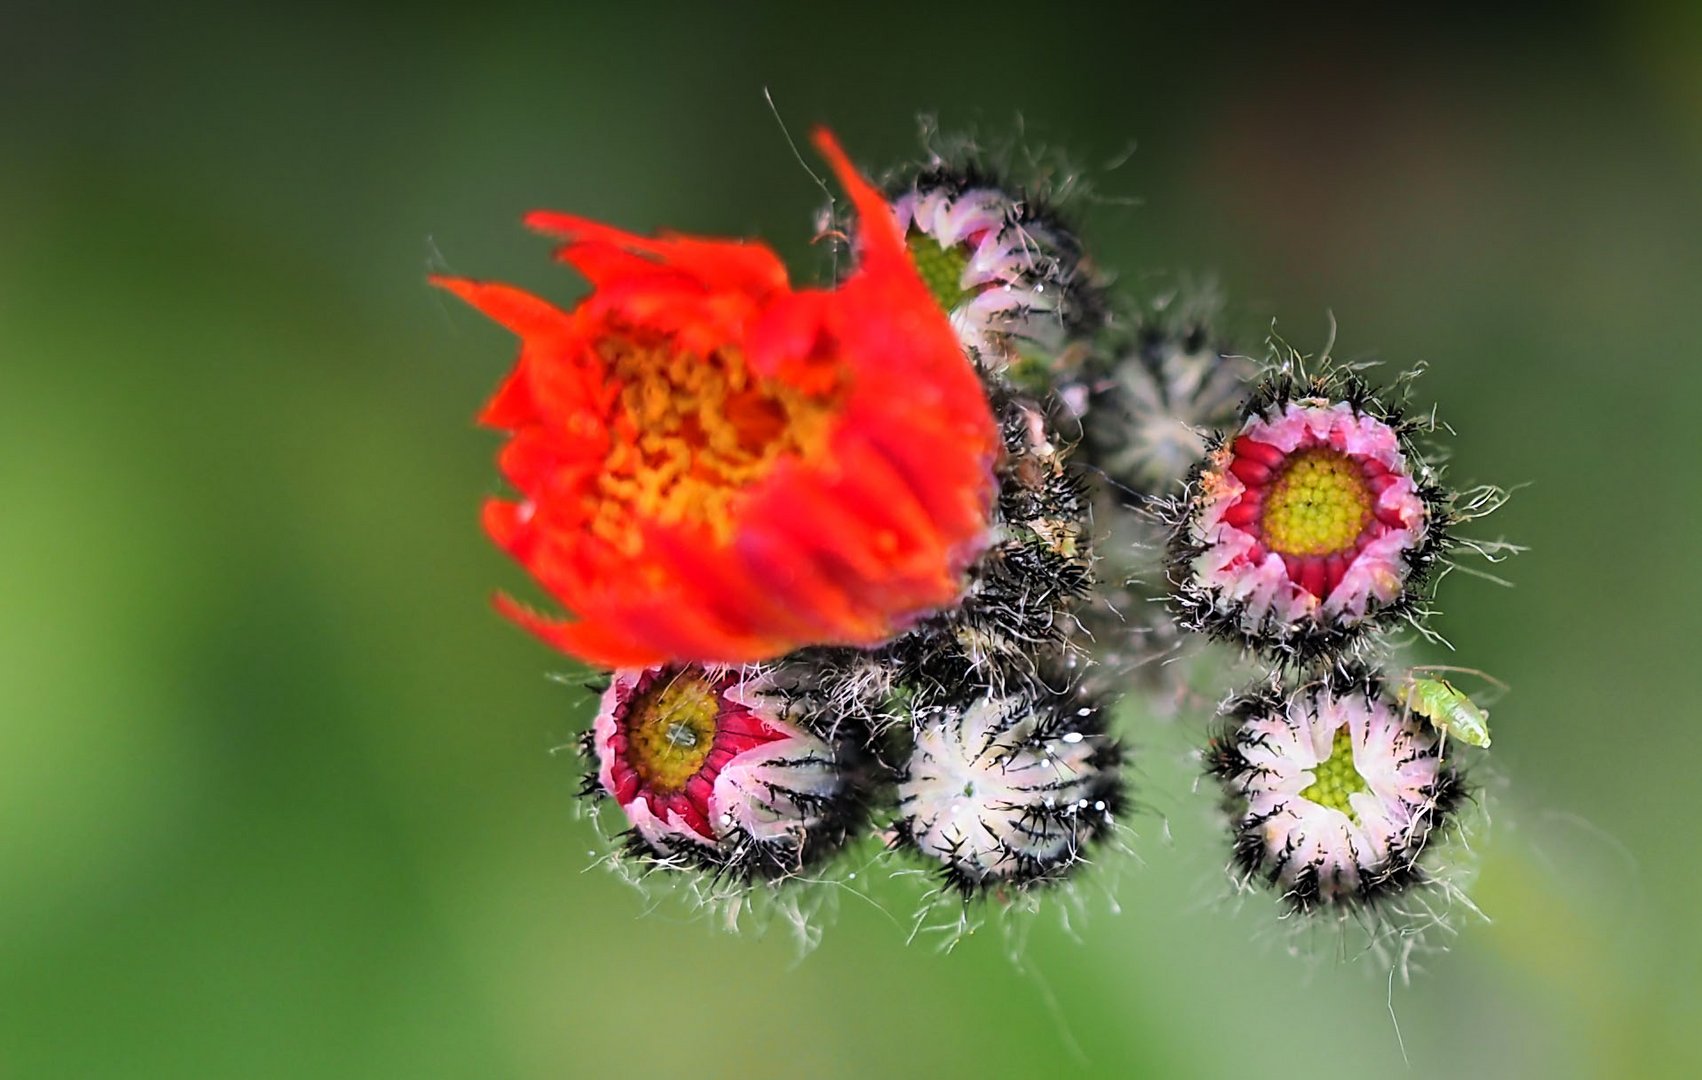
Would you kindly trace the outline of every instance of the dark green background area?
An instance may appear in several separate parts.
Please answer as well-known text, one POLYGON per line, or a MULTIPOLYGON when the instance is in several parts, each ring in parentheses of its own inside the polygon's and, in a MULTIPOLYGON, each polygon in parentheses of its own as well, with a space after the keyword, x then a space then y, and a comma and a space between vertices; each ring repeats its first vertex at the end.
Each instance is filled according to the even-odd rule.
MULTIPOLYGON (((1069 937, 1043 912, 1016 970, 991 931, 942 956, 855 898, 801 963, 785 934, 732 937, 586 869, 596 837, 572 800, 583 698, 543 678, 568 666, 488 611, 491 589, 524 585, 476 525, 498 441, 470 419, 513 358, 506 335, 424 286, 431 269, 505 279, 569 302, 581 287, 516 220, 531 207, 563 208, 627 226, 767 237, 802 274, 821 265, 809 242, 818 195, 761 98, 766 85, 797 134, 823 121, 871 168, 914 155, 917 112, 1068 151, 1102 198, 1075 204, 1097 256, 1137 293, 1179 272, 1216 278, 1253 347, 1270 324, 1311 352, 1339 321, 1338 354, 1432 364, 1421 386, 1456 428, 1454 476, 1531 485, 1482 531, 1528 543, 1506 590, 1456 574, 1444 584, 1440 625, 1464 662, 1510 681, 1487 769, 1495 825, 1478 843, 1482 910, 1393 1000, 1414 1076, 1690 1076, 1700 1071, 1696 669, 1699 335, 1702 292, 1702 18, 1631 3, 1544 17, 1356 27, 1334 16, 1075 12, 1056 5, 758 9, 718 5, 520 9, 487 2, 449 12, 183 10, 5 5, 0 28, 0 1074, 19 1077, 379 1077, 1079 1075, 1355 1077, 1404 1074, 1384 966, 1337 956, 1333 934, 1295 935, 1261 898, 1226 900, 1224 843, 1184 756, 1190 733, 1134 718, 1139 856, 1069 937)), ((916 888, 878 879, 870 895, 903 922, 916 888)))

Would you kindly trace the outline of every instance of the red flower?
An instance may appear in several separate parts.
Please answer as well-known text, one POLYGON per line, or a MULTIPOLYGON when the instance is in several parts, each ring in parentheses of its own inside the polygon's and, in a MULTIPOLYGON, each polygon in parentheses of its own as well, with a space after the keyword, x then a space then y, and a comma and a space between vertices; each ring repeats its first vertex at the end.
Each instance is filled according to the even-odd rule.
POLYGON ((591 280, 593 292, 569 312, 507 286, 447 278, 439 282, 521 337, 518 366, 485 409, 481 422, 511 432, 500 465, 520 497, 487 504, 485 527, 573 616, 550 619, 499 596, 501 610, 554 645, 587 660, 611 666, 647 666, 671 660, 729 664, 773 657, 810 643, 875 644, 958 597, 968 565, 985 545, 999 436, 978 379, 906 253, 890 209, 825 131, 815 138, 860 214, 857 272, 834 290, 793 290, 776 256, 764 246, 669 235, 646 239, 567 215, 539 211, 525 219, 531 228, 567 240, 559 256, 591 280))

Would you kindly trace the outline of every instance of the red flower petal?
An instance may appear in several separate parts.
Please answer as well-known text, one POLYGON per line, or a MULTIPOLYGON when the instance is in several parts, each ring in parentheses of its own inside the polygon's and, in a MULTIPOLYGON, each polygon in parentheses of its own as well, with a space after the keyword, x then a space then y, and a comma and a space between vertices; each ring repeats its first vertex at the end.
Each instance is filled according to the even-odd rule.
POLYGON ((525 217, 526 227, 570 242, 562 252, 567 258, 576 246, 602 246, 655 257, 653 263, 689 274, 710 288, 745 292, 757 299, 786 288, 788 280, 784 265, 763 245, 675 236, 645 238, 573 215, 537 210, 525 217))

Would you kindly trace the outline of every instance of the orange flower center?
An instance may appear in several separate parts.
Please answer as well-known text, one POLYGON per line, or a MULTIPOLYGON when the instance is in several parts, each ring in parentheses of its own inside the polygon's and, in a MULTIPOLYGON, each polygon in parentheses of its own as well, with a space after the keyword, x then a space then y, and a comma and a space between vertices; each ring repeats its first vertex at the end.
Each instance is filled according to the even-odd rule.
POLYGON ((714 747, 720 703, 720 692, 703 677, 687 671, 681 671, 639 693, 627 708, 627 725, 630 763, 645 788, 662 795, 677 793, 699 772, 714 747))
POLYGON ((811 456, 823 447, 838 401, 837 390, 811 394, 776 379, 753 376, 740 352, 726 348, 703 356, 686 353, 666 341, 652 343, 611 337, 598 346, 609 383, 620 388, 609 432, 612 444, 590 498, 588 518, 592 532, 632 556, 644 545, 637 522, 704 527, 722 544, 733 536, 735 504, 742 492, 761 481, 787 455, 811 456))

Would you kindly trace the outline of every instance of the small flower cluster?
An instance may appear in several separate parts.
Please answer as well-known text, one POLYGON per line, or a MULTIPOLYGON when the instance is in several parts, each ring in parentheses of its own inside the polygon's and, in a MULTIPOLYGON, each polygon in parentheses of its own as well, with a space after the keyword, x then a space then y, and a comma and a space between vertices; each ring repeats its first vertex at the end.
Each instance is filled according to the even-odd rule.
POLYGON ((1479 738, 1469 725, 1487 717, 1467 696, 1418 667, 1391 681, 1377 669, 1393 655, 1391 632, 1404 627, 1426 637, 1436 571, 1460 546, 1453 528, 1498 506, 1502 495, 1492 489, 1452 492, 1420 440, 1436 427, 1384 399, 1354 371, 1326 367, 1314 376, 1291 354, 1256 383, 1237 419, 1219 430, 1178 491, 1161 504, 1170 532, 1165 558, 1170 607, 1182 629, 1239 646, 1243 656, 1272 665, 1262 683, 1223 706, 1224 725, 1206 751, 1207 771, 1222 784, 1234 836, 1234 859, 1244 881, 1266 884, 1300 911, 1393 910, 1383 901, 1439 881, 1427 852, 1458 827, 1456 811, 1472 794, 1446 752, 1448 738, 1487 747, 1487 726, 1479 738))
POLYGON ((1072 882, 1128 831, 1127 752, 1113 730, 1113 706, 1131 694, 1177 709, 1188 696, 1165 672, 1225 674, 1224 642, 1269 673, 1228 705, 1204 757, 1229 806, 1238 880, 1268 884, 1300 911, 1349 910, 1430 881, 1422 857, 1468 793, 1447 739, 1488 746, 1484 712, 1448 683, 1412 672, 1393 682, 1375 670, 1394 626, 1425 628, 1436 570, 1458 546, 1451 528, 1494 507, 1493 493, 1451 494, 1421 442, 1431 431, 1350 371, 1282 355, 1261 365, 1234 353, 1211 327, 1212 304, 1168 296, 1124 304, 1110 292, 1046 188, 1012 186, 981 161, 935 158, 876 187, 855 170, 829 134, 816 137, 855 213, 827 224, 849 240, 849 269, 827 288, 798 288, 764 245, 669 235, 650 239, 554 212, 527 218, 593 286, 570 311, 506 286, 450 278, 438 281, 520 337, 520 360, 480 418, 508 435, 500 466, 514 493, 486 506, 486 530, 568 614, 552 617, 501 596, 499 609, 558 649, 610 672, 583 746, 586 796, 619 812, 620 865, 709 883, 736 900, 794 890, 862 862, 852 849, 875 840, 896 874, 922 867, 938 882, 930 897, 1009 903, 1072 882))

